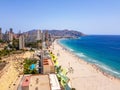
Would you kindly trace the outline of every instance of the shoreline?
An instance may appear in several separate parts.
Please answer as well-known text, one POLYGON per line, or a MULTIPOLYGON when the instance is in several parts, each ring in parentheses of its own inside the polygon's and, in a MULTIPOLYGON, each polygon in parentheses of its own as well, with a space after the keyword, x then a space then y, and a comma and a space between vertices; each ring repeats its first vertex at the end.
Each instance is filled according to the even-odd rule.
MULTIPOLYGON (((117 87, 117 88, 117 90, 118 90, 118 87, 120 90, 120 86, 117 85, 119 85, 120 85, 120 79, 117 78, 113 76, 108 74, 103 71, 98 67, 97 66, 82 59, 69 50, 67 49, 58 42, 58 40, 56 40, 52 46, 54 47, 53 52, 54 54, 55 52, 56 56, 59 51, 60 55, 62 54, 65 54, 69 56, 70 58, 70 60, 66 61, 66 65, 64 61, 65 59, 68 59, 66 58, 64 59, 63 58, 59 57, 58 58, 58 62, 60 62, 61 66, 69 68, 68 63, 72 63, 71 66, 72 67, 74 68, 74 73, 72 74, 70 73, 67 75, 70 79, 70 81, 75 83, 75 84, 71 85, 75 88, 77 88, 77 90, 79 89, 80 85, 81 84, 83 84, 82 89, 80 90, 88 90, 86 89, 92 90, 96 90, 96 88, 108 88, 106 87, 101 87, 99 84, 104 83, 108 83, 108 85, 111 85, 110 88, 112 87, 112 89, 106 89, 108 90, 112 90, 116 89, 115 87, 117 87), (82 71, 83 72, 79 75, 77 75, 77 72, 79 72, 80 70, 79 68, 83 68, 81 70, 85 70, 86 71, 82 71), (86 83, 82 83, 78 84, 77 86, 76 83, 77 83, 81 81, 82 79, 83 81, 83 82, 86 82, 86 83), (91 84, 90 85, 88 84, 87 83, 90 80, 88 79, 92 80, 91 81, 91 84), (74 80, 74 78, 78 78, 81 79, 76 81, 78 82, 75 81, 77 80, 74 80), (98 81, 96 80, 100 81, 98 82, 100 83, 96 85, 96 82, 94 80, 98 81), (85 81, 84 80, 85 77, 86 79, 87 77, 88 81, 85 80, 85 81), (112 85, 116 84, 116 83, 118 84, 114 86, 112 85), (90 87, 90 86, 94 86, 94 88, 90 87), (71 59, 75 59, 73 60, 71 62, 71 59), (74 64, 78 64, 79 65, 74 65, 74 64), (62 60, 61 62, 62 58, 63 60, 63 62, 62 60), (83 86, 87 86, 85 87, 83 87, 83 86), (93 89, 88 89, 91 88, 93 89), (75 72, 76 74, 74 74, 75 72), (81 75, 82 74, 84 75, 81 75)), ((102 90, 107 90, 105 89, 99 89, 102 90)), ((62 56, 63 57, 65 55, 62 55, 62 56)))
POLYGON ((105 72, 107 71, 102 70, 102 68, 98 67, 96 64, 88 62, 80 57, 76 55, 76 54, 69 50, 58 41, 60 40, 56 40, 57 44, 61 46, 63 48, 68 52, 71 54, 75 55, 75 57, 90 65, 97 71, 101 73, 105 76, 111 79, 115 79, 120 81, 120 78, 116 76, 110 75, 112 74, 105 72))

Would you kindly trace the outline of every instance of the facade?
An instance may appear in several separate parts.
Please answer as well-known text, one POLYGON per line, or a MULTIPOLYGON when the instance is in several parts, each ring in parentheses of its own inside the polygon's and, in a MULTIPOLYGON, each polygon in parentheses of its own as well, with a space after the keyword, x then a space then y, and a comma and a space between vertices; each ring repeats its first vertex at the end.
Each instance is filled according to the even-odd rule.
POLYGON ((25 47, 24 35, 20 35, 19 38, 19 49, 24 49, 25 47))
POLYGON ((46 42, 49 38, 49 34, 47 30, 46 29, 45 36, 45 40, 46 42))
POLYGON ((9 31, 8 33, 9 41, 13 41, 13 33, 12 33, 9 31))
POLYGON ((8 33, 9 41, 13 41, 13 35, 14 37, 13 29, 11 27, 8 33))
POLYGON ((43 74, 55 73, 55 68, 53 63, 51 59, 44 59, 43 62, 43 74))
POLYGON ((9 41, 9 32, 7 30, 3 36, 3 40, 5 41, 9 41))
MULTIPOLYGON (((6 30, 5 34, 2 35, 2 39, 5 41, 9 41, 12 42, 13 40, 14 35, 13 30, 14 29, 10 28, 10 31, 8 31, 6 30)), ((2 32, 1 28, 0 30, 1 34, 0 35, 1 37, 2 32)))
POLYGON ((42 30, 37 30, 37 36, 36 40, 41 40, 42 39, 42 35, 40 34, 42 34, 41 31, 42 30))

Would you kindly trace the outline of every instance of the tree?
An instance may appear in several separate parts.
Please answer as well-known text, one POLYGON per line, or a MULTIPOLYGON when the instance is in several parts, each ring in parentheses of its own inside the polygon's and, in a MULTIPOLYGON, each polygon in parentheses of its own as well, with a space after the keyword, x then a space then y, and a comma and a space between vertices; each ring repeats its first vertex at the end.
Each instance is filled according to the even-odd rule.
POLYGON ((24 74, 37 74, 37 70, 36 69, 30 70, 30 66, 33 64, 36 64, 37 62, 37 60, 35 59, 27 59, 27 57, 24 61, 24 74))

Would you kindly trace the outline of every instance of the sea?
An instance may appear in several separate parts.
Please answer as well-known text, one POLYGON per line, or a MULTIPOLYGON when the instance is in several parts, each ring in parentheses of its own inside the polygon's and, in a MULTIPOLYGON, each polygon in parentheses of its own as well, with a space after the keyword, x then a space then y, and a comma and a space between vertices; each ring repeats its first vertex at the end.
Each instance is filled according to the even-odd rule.
POLYGON ((89 35, 87 36, 83 36, 76 39, 60 39, 58 42, 67 49, 76 55, 84 60, 89 63, 94 64, 104 72, 106 72, 108 74, 120 79, 120 35, 89 35))

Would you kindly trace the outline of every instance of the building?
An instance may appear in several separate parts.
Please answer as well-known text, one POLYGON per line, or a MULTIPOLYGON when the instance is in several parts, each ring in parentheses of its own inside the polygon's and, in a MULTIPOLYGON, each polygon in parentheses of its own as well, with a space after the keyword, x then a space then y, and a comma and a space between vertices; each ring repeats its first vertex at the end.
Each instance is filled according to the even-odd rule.
POLYGON ((9 41, 13 41, 13 32, 12 34, 9 30, 8 35, 9 35, 8 38, 9 36, 9 41))
POLYGON ((12 42, 13 40, 14 32, 13 34, 13 29, 11 27, 8 33, 8 40, 12 42))
POLYGON ((2 35, 2 39, 5 41, 9 41, 12 42, 13 40, 14 35, 13 30, 14 29, 10 28, 10 31, 8 31, 6 30, 5 34, 2 35))
POLYGON ((20 35, 19 38, 19 49, 24 49, 25 48, 24 35, 20 35))
POLYGON ((51 59, 44 59, 43 62, 43 74, 55 73, 55 68, 53 63, 51 59))
POLYGON ((47 30, 46 29, 45 36, 45 40, 46 42, 49 38, 49 34, 47 30))
POLYGON ((61 90, 58 79, 56 75, 57 74, 49 74, 50 81, 51 89, 52 90, 61 90))
POLYGON ((0 28, 0 40, 2 40, 2 28, 0 28))
POLYGON ((10 33, 13 33, 13 29, 11 27, 10 29, 10 33))
POLYGON ((60 87, 58 80, 55 74, 51 74, 47 75, 49 74, 43 75, 39 75, 41 74, 37 75, 24 75, 23 78, 22 78, 17 90, 61 90, 60 87))
POLYGON ((29 85, 31 76, 28 76, 24 77, 24 79, 22 83, 22 90, 29 90, 29 85))
POLYGON ((41 40, 42 39, 42 35, 40 34, 42 34, 41 31, 42 30, 37 30, 37 36, 36 40, 41 40))
POLYGON ((5 34, 3 36, 3 40, 5 41, 9 41, 9 32, 6 30, 5 34))

